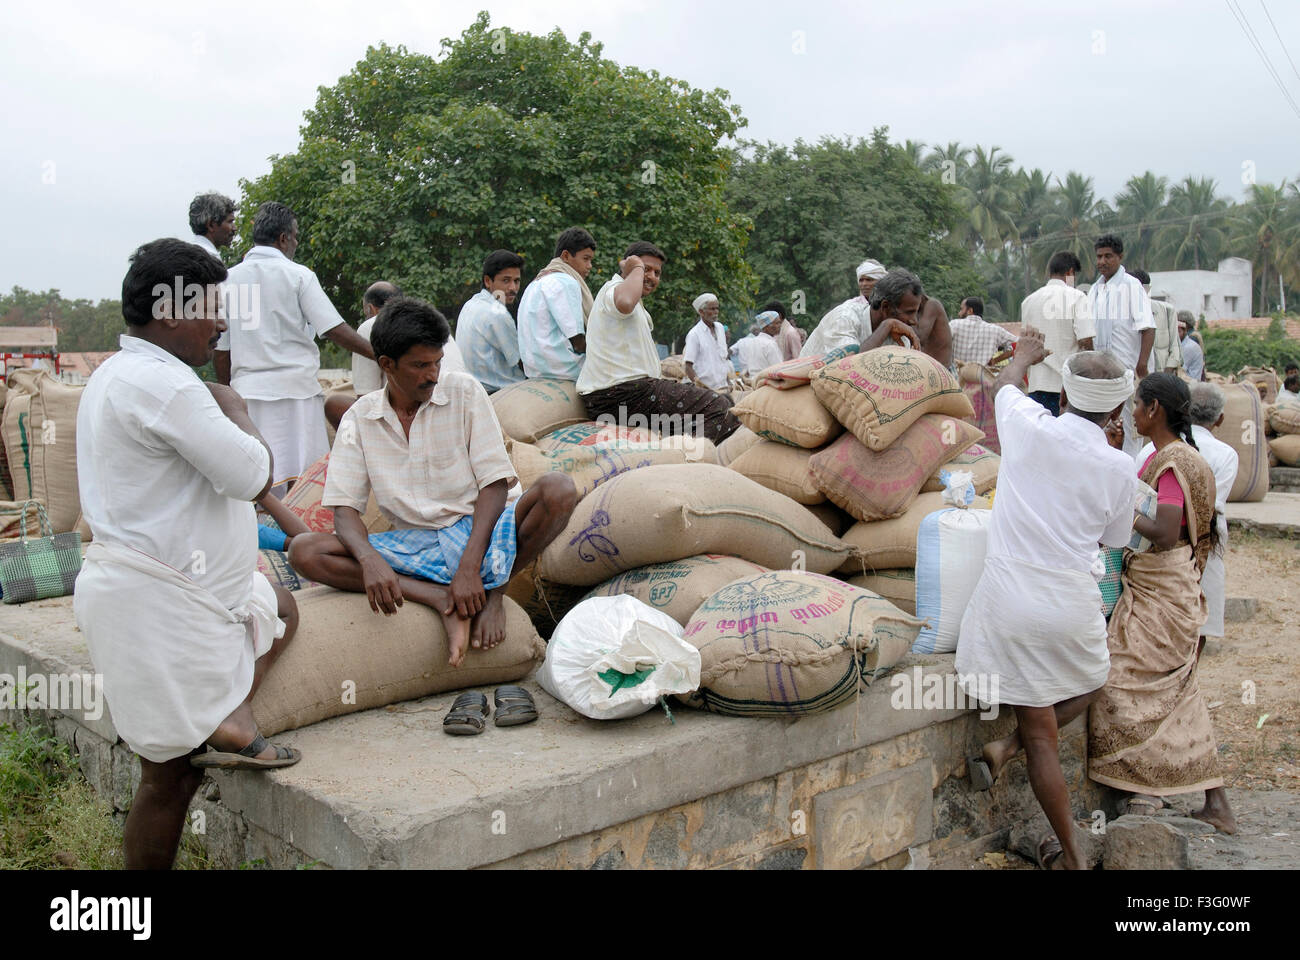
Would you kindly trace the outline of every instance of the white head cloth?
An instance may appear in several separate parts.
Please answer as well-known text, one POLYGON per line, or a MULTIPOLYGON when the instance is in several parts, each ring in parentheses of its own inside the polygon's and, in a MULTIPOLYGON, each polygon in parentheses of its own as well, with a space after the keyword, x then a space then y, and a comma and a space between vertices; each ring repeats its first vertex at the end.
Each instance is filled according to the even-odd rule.
POLYGON ((883 265, 872 259, 867 259, 857 267, 857 275, 858 279, 866 277, 878 280, 884 277, 887 272, 883 265))
POLYGON ((717 297, 711 293, 703 293, 693 300, 693 307, 698 313, 709 303, 718 303, 717 297))
POLYGON ((1089 413, 1107 413, 1127 401, 1134 391, 1134 371, 1130 369, 1124 371, 1124 376, 1116 379, 1093 379, 1076 375, 1070 367, 1078 355, 1068 358, 1061 371, 1064 387, 1070 407, 1089 413))

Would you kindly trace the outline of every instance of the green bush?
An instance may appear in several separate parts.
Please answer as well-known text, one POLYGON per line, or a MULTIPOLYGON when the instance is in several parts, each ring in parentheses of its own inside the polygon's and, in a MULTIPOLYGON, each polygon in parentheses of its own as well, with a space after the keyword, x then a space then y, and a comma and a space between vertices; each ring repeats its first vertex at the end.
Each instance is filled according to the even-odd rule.
POLYGON ((1270 337, 1268 332, 1260 332, 1232 329, 1210 330, 1202 333, 1205 350, 1206 370, 1225 375, 1234 374, 1244 366, 1273 367, 1280 374, 1287 363, 1300 362, 1300 341, 1283 336, 1270 337))

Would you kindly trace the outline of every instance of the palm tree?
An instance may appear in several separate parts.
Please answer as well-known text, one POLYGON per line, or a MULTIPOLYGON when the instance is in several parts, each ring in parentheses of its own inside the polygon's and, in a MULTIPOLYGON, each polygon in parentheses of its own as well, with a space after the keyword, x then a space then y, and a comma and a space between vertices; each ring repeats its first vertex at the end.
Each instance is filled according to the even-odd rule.
POLYGON ((1025 294, 1031 292, 1032 274, 1041 275, 1053 251, 1046 244, 1036 243, 1042 232, 1043 219, 1051 207, 1051 175, 1038 168, 1027 172, 1023 168, 1017 171, 1015 188, 1018 196, 1019 208, 1016 218, 1016 225, 1021 244, 1020 258, 1024 276, 1025 294))
POLYGON ((1294 230, 1294 219, 1291 215, 1291 203, 1287 190, 1295 186, 1284 179, 1279 186, 1258 183, 1250 185, 1248 202, 1234 207, 1228 222, 1230 235, 1228 242, 1232 249, 1251 260, 1259 279, 1259 297, 1257 302, 1260 315, 1267 313, 1270 292, 1269 283, 1270 268, 1276 276, 1281 274, 1288 249, 1287 233, 1294 230))
POLYGON ((979 247, 992 248, 1007 242, 1018 242, 1019 234, 1016 223, 1019 203, 1012 166, 1013 159, 994 146, 986 152, 983 147, 976 146, 972 163, 959 184, 958 196, 970 215, 966 230, 966 243, 973 250, 979 247))
POLYGON ((970 147, 962 147, 959 142, 948 142, 946 147, 937 146, 925 157, 922 167, 928 172, 937 172, 941 174, 950 169, 954 176, 959 178, 967 166, 966 156, 970 153, 970 147))
POLYGON ((1069 250, 1085 265, 1094 261, 1093 243, 1101 231, 1097 222, 1098 206, 1091 178, 1071 170, 1063 183, 1057 178, 1057 188, 1053 191, 1051 210, 1044 216, 1042 230, 1051 239, 1054 250, 1069 250))
POLYGON ((924 165, 925 161, 924 153, 926 145, 924 142, 911 140, 909 139, 901 146, 904 152, 918 168, 925 169, 924 165))
POLYGON ((1119 220, 1128 226, 1129 237, 1126 243, 1125 261, 1148 270, 1148 260, 1157 227, 1152 225, 1158 222, 1165 208, 1168 190, 1168 179, 1148 171, 1140 176, 1131 177, 1127 182, 1124 189, 1116 198, 1116 208, 1119 220))
POLYGON ((1196 178, 1189 176, 1170 190, 1166 219, 1174 221, 1156 231, 1153 248, 1156 259, 1168 264, 1171 269, 1201 269, 1217 262, 1223 250, 1226 238, 1225 217, 1229 209, 1225 200, 1216 196, 1217 186, 1213 178, 1196 178))
POLYGON ((1300 288, 1300 177, 1289 182, 1288 187, 1287 205, 1284 212, 1283 240, 1285 248, 1278 264, 1283 279, 1288 286, 1300 288))

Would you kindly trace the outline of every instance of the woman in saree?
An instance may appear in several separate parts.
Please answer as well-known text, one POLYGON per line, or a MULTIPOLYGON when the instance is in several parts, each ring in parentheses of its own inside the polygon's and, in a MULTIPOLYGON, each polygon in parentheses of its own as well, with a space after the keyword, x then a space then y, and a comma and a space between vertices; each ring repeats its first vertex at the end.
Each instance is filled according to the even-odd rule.
MULTIPOLYGON (((1208 611, 1199 581, 1217 538, 1214 473, 1197 450, 1192 432, 1188 386, 1173 374, 1157 373, 1143 379, 1136 390, 1135 428, 1154 443, 1156 451, 1140 466, 1139 479, 1157 491, 1157 514, 1154 521, 1138 515, 1134 528, 1153 544, 1148 552, 1126 554, 1122 593, 1108 627, 1111 666, 1108 681, 1089 709, 1089 777, 1095 781, 1129 793, 1128 812, 1149 815, 1163 806, 1162 797, 1205 790, 1205 807, 1191 814, 1230 834, 1236 829, 1217 764, 1217 745, 1207 707, 1199 689, 1197 669, 1199 633, 1208 611)), ((1110 432, 1112 445, 1123 440, 1110 432)))

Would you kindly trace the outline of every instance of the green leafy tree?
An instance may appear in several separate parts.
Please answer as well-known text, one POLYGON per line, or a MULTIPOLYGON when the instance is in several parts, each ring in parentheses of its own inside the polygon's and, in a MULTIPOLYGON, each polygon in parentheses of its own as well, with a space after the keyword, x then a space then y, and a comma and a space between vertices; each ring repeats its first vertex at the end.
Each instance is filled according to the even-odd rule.
POLYGON ((1168 218, 1174 221, 1158 230, 1153 240, 1156 256, 1171 269, 1212 269, 1223 252, 1226 242, 1225 220, 1228 207, 1226 201, 1218 197, 1215 181, 1211 178, 1196 178, 1189 176, 1171 188, 1168 206, 1168 218))
POLYGON ((58 348, 60 352, 109 351, 118 349, 118 336, 125 331, 120 301, 107 299, 96 301, 84 299, 69 300, 63 297, 56 288, 39 293, 15 286, 8 295, 0 295, 0 326, 54 326, 58 332, 58 348))
POLYGON ((1296 233, 1293 201, 1287 195, 1289 184, 1285 179, 1278 185, 1256 183, 1250 186, 1246 203, 1233 208, 1228 218, 1229 244, 1233 251, 1251 260, 1260 287, 1256 303, 1261 316, 1267 310, 1274 293, 1270 281, 1275 282, 1285 269, 1285 261, 1290 251, 1289 237, 1296 233))
POLYGON ((1074 253, 1086 267, 1095 261, 1093 244, 1101 230, 1097 220, 1098 210, 1092 179, 1074 171, 1069 171, 1064 182, 1057 180, 1058 185, 1052 196, 1052 207, 1043 220, 1043 230, 1050 238, 1053 250, 1064 250, 1074 253))
POLYGON ((759 299, 779 298, 792 310, 802 303, 805 327, 816 323, 826 310, 857 294, 855 266, 869 256, 888 266, 904 266, 918 275, 928 293, 941 299, 952 313, 962 296, 983 294, 984 284, 957 236, 967 220, 951 187, 917 168, 906 149, 889 142, 884 128, 874 131, 870 141, 826 138, 813 145, 798 140, 793 147, 775 144, 745 144, 748 153, 736 165, 728 191, 731 209, 754 223, 747 256, 758 279, 759 299))
POLYGON ((1150 265, 1152 246, 1157 229, 1157 224, 1165 210, 1168 191, 1168 179, 1147 170, 1143 175, 1129 178, 1124 189, 1116 198, 1116 214, 1124 224, 1130 225, 1126 232, 1125 262, 1143 269, 1151 269, 1150 265))
POLYGON ((706 287, 735 302, 751 296, 752 278, 744 257, 747 222, 729 213, 723 195, 732 155, 718 145, 746 123, 724 90, 703 92, 675 79, 606 60, 586 32, 573 44, 558 30, 542 37, 493 26, 485 12, 456 40, 444 40, 440 59, 382 45, 368 49, 364 58, 334 86, 320 89, 315 107, 307 111, 300 146, 292 155, 273 157, 271 173, 243 184, 241 236, 251 237, 251 217, 260 203, 274 198, 297 211, 303 241, 296 259, 315 270, 327 292, 344 313, 357 313, 365 286, 383 277, 432 302, 452 316, 479 287, 482 259, 495 248, 511 249, 526 257, 526 277, 550 261, 557 233, 573 224, 588 228, 598 240, 597 263, 588 283, 596 290, 615 272, 622 250, 634 239, 652 240, 669 255, 662 285, 649 301, 659 340, 670 339, 695 321, 689 301, 706 287))
POLYGON ((1005 242, 1017 242, 1019 237, 1015 219, 1019 209, 1011 158, 995 146, 986 151, 982 146, 976 146, 971 164, 958 179, 958 195, 969 216, 964 238, 970 249, 995 249, 1005 242))

